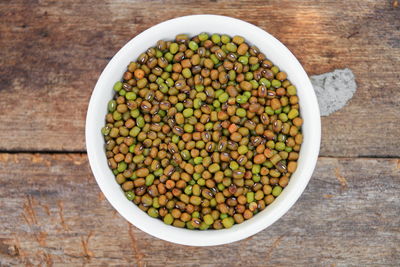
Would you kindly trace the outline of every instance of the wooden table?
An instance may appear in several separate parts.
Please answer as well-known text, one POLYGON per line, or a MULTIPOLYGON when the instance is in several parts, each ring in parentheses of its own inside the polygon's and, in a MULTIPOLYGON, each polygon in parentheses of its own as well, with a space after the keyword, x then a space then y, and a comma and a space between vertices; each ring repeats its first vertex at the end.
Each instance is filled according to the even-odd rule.
POLYGON ((397 1, 382 0, 346 1, 313 0, 235 1, 220 0, 202 1, 44 1, 2 0, 0 4, 0 236, 0 265, 46 265, 95 266, 118 265, 151 266, 356 266, 376 265, 399 266, 400 261, 400 8, 397 1), (243 19, 270 32, 290 48, 310 75, 323 73, 339 68, 352 68, 359 88, 346 107, 328 117, 322 118, 322 145, 316 170, 305 192, 291 210, 272 226, 251 238, 228 245, 204 248, 189 247, 171 244, 149 236, 126 222, 107 202, 97 186, 89 168, 84 141, 84 124, 88 101, 97 78, 115 52, 133 37, 150 26, 177 16, 204 13, 221 14, 243 19))

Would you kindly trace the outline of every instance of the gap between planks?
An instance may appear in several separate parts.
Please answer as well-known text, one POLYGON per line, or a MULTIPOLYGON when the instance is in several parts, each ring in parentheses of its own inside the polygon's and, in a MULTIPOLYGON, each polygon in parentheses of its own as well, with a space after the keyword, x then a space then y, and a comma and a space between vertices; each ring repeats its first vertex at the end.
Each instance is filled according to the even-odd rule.
MULTIPOLYGON (((57 150, 38 150, 34 151, 26 150, 9 150, 11 151, 4 150, 0 150, 0 154, 54 154, 87 154, 87 150, 67 150, 63 151, 57 150)), ((347 156, 341 156, 323 155, 319 155, 318 158, 322 158, 343 159, 399 159, 400 161, 400 156, 385 155, 381 156, 373 155, 360 155, 351 157, 347 156)))

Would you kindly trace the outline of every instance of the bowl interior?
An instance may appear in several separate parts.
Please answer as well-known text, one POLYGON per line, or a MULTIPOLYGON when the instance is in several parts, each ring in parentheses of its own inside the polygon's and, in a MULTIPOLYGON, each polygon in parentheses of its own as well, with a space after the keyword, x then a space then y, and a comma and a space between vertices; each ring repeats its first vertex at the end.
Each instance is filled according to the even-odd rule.
POLYGON ((297 60, 288 49, 271 35, 255 26, 240 20, 222 16, 208 15, 197 15, 177 18, 159 24, 138 35, 126 44, 112 59, 102 73, 96 85, 91 98, 88 110, 86 124, 86 142, 89 160, 94 175, 98 184, 108 200, 119 213, 132 224, 151 235, 172 242, 187 245, 202 246, 217 245, 233 242, 250 236, 266 228, 282 216, 297 200, 305 188, 312 174, 318 156, 320 141, 320 121, 318 105, 312 86, 307 75, 297 60), (135 205, 126 199, 120 187, 115 181, 114 176, 108 166, 104 151, 104 140, 100 131, 104 125, 107 103, 113 96, 113 84, 122 77, 128 64, 149 47, 154 45, 158 39, 170 40, 180 33, 186 33, 192 36, 201 32, 216 33, 224 33, 231 36, 241 35, 250 43, 256 45, 271 61, 288 74, 288 79, 297 87, 300 101, 300 112, 304 120, 303 131, 304 138, 298 163, 298 168, 292 177, 288 185, 277 199, 264 210, 251 219, 229 229, 217 230, 197 231, 177 228, 166 225, 160 220, 152 218, 142 211, 135 205))

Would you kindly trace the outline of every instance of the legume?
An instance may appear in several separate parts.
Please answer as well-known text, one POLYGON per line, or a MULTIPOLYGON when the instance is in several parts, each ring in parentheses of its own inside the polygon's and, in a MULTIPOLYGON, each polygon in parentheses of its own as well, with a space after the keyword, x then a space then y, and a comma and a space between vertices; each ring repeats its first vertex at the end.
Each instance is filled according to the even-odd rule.
POLYGON ((287 74, 276 66, 257 48, 246 43, 243 37, 215 34, 202 33, 192 38, 182 33, 172 41, 161 41, 141 54, 135 62, 131 62, 120 80, 114 84, 115 97, 107 103, 106 123, 100 132, 104 135, 106 154, 109 165, 128 200, 136 204, 151 217, 161 219, 165 224, 199 230, 228 228, 251 218, 275 200, 289 183, 291 175, 296 171, 299 152, 303 139, 301 128, 303 121, 300 114, 296 87, 287 79, 287 74))

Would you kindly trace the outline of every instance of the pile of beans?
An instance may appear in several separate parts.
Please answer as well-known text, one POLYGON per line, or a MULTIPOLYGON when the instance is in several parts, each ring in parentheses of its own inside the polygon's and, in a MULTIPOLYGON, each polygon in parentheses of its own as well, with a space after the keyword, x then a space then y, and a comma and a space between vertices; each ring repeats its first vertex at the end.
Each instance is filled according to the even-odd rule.
POLYGON ((174 41, 158 41, 156 45, 140 55, 135 62, 130 63, 121 80, 114 84, 115 98, 109 102, 105 125, 102 129, 106 144, 105 149, 109 165, 127 197, 150 216, 162 220, 169 225, 203 230, 229 228, 251 218, 274 201, 288 184, 291 176, 295 172, 302 140, 301 126, 303 122, 299 115, 299 101, 295 87, 287 78, 287 74, 274 65, 257 47, 246 44, 244 37, 202 33, 191 38, 184 34, 177 35, 174 41))

